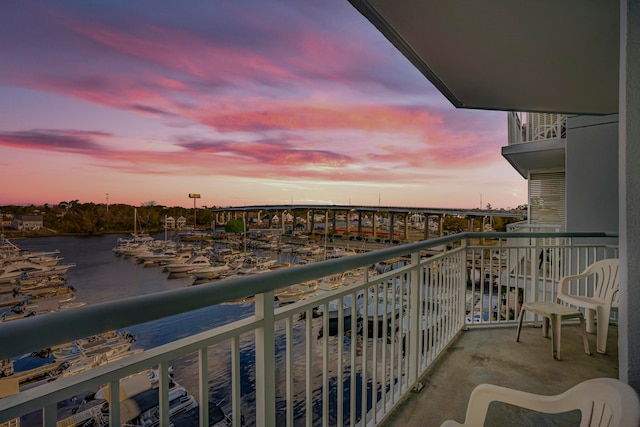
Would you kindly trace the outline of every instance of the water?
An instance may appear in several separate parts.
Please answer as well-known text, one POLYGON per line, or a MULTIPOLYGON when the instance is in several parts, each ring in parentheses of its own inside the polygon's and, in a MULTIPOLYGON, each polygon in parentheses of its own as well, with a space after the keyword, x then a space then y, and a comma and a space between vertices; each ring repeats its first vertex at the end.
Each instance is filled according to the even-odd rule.
MULTIPOLYGON (((112 250, 121 234, 89 237, 55 237, 24 239, 13 241, 24 249, 34 251, 60 250, 61 263, 76 263, 67 273, 68 283, 76 289, 76 302, 83 302, 88 305, 135 296, 179 289, 191 285, 191 278, 169 280, 161 268, 146 268, 129 260, 115 256, 112 250)), ((149 349, 245 317, 253 312, 253 304, 249 303, 219 305, 180 315, 126 328, 138 337, 133 348, 149 349)), ((226 412, 230 412, 231 376, 230 344, 225 343, 209 348, 208 353, 210 390, 208 399, 221 405, 226 412)), ((243 414, 247 425, 252 425, 255 417, 255 378, 254 363, 255 357, 254 336, 252 332, 241 338, 240 360, 241 364, 240 373, 243 414)), ((297 424, 305 420, 305 342, 306 338, 305 321, 296 319, 293 324, 294 346, 293 372, 296 378, 294 396, 294 416, 297 424)), ((276 391, 278 424, 284 420, 285 395, 285 337, 284 322, 276 323, 276 391)), ((315 425, 321 420, 322 408, 320 396, 322 392, 322 346, 315 338, 321 326, 321 319, 315 319, 312 337, 312 378, 315 398, 313 408, 315 425)), ((197 397, 198 383, 198 366, 196 353, 171 362, 176 380, 197 397)), ((337 386, 334 380, 329 386, 330 403, 332 408, 336 408, 337 386)), ((347 405, 350 367, 345 365, 345 405, 347 405)), ((16 370, 28 369, 28 357, 16 361, 16 370)), ((361 401, 361 379, 357 379, 358 406, 361 401)), ((348 355, 350 342, 345 340, 345 351, 348 355)), ((335 410, 331 410, 331 423, 335 422, 335 410)), ((334 347, 331 351, 332 358, 336 356, 334 347)), ((343 338, 331 337, 333 341, 343 338)), ((155 237, 163 240, 164 235, 155 237)))
MULTIPOLYGON (((60 250, 61 262, 77 264, 67 272, 68 283, 76 289, 76 300, 88 305, 142 295, 184 288, 192 284, 191 278, 169 280, 160 267, 146 268, 129 260, 117 257, 112 250, 121 234, 90 237, 55 237, 14 240, 21 248, 36 251, 60 250)), ((219 305, 126 328, 138 337, 133 348, 149 349, 250 315, 253 311, 253 303, 219 305)), ((317 339, 323 319, 308 319, 314 323, 311 337, 306 335, 306 320, 295 319, 293 323, 293 349, 291 371, 294 376, 293 409, 295 425, 305 425, 306 409, 306 339, 311 340, 311 376, 313 425, 322 425, 323 357, 322 340, 317 339)), ((351 342, 343 337, 331 336, 328 351, 330 361, 328 390, 329 424, 337 424, 337 400, 343 400, 345 409, 349 407, 351 372, 356 376, 356 394, 357 422, 360 418, 363 391, 367 396, 367 409, 370 409, 373 396, 381 397, 381 384, 375 385, 369 379, 363 389, 361 374, 362 362, 359 356, 354 367, 345 356, 343 393, 338 397, 337 371, 337 340, 343 340, 345 355, 350 354, 351 342)), ((232 393, 230 347, 228 342, 208 349, 209 400, 220 404, 225 412, 231 412, 230 399, 232 393)), ((241 337, 240 358, 241 399, 242 413, 247 425, 253 425, 255 420, 255 357, 254 334, 250 333, 241 337)), ((276 395, 277 425, 283 425, 286 405, 286 338, 284 321, 275 324, 276 368, 276 395)), ((176 380, 198 398, 198 366, 196 353, 171 362, 176 380)), ((29 358, 22 358, 16 364, 16 370, 27 369, 29 358)), ((23 419, 22 425, 39 425, 39 419, 32 423, 23 419)), ((343 415, 343 423, 349 425, 349 412, 343 415)), ((498 304, 486 295, 485 304, 498 304)), ((155 238, 163 239, 163 233, 155 238)))
MULTIPOLYGON (((17 245, 26 250, 37 251, 60 250, 60 254, 64 259, 59 263, 76 263, 67 273, 67 282, 76 289, 76 302, 83 302, 88 305, 142 295, 184 288, 192 284, 193 278, 167 279, 167 274, 159 267, 147 268, 116 256, 111 249, 116 245, 118 237, 127 237, 120 235, 105 235, 92 237, 51 237, 13 240, 17 245)), ((129 331, 136 335, 137 339, 132 348, 149 349, 241 318, 253 312, 253 304, 228 304, 215 306, 180 315, 126 328, 129 331)), ((213 380, 210 396, 213 402, 228 401, 231 394, 229 355, 220 349, 210 349, 209 378, 213 380)), ((172 363, 177 381, 197 396, 197 375, 195 357, 189 356, 172 363)), ((16 360, 15 367, 17 371, 33 367, 35 362, 33 358, 23 357, 16 360)), ((254 364, 248 358, 254 355, 244 347, 240 356, 243 364, 254 364)))

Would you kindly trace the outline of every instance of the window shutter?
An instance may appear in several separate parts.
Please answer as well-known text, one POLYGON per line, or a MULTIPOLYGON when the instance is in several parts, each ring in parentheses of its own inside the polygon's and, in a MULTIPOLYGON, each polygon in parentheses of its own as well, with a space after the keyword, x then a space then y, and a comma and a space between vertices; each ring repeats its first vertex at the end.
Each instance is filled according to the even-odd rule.
POLYGON ((566 231, 566 199, 565 194, 566 190, 565 177, 565 172, 556 172, 552 173, 531 173, 528 181, 529 191, 529 222, 532 224, 557 225, 561 231, 566 231))

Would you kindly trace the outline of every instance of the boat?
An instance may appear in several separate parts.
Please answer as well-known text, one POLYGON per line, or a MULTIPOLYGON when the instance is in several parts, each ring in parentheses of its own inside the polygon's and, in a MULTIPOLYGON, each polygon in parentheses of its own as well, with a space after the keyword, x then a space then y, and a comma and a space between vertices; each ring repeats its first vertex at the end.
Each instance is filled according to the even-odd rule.
MULTIPOLYGON (((327 310, 328 315, 330 320, 337 320, 339 315, 339 309, 342 305, 343 312, 343 316, 346 318, 352 316, 353 299, 351 294, 347 294, 341 298, 331 301, 326 304, 327 310)), ((362 292, 359 292, 356 297, 356 312, 362 304, 363 294, 362 292)), ((320 315, 324 315, 325 311, 325 304, 319 305, 316 310, 316 313, 320 315)))
POLYGON ((274 296, 278 301, 280 305, 282 305, 296 302, 314 295, 318 288, 318 280, 310 280, 299 284, 289 286, 289 287, 276 291, 274 296))
POLYGON ((181 273, 185 273, 198 267, 202 267, 211 266, 211 261, 208 257, 204 255, 199 254, 193 256, 185 262, 181 264, 169 264, 165 266, 164 271, 168 272, 171 274, 181 273))
POLYGON ((214 249, 211 255, 211 257, 215 262, 226 263, 239 256, 240 252, 236 250, 229 248, 222 248, 218 249, 214 249))
POLYGON ((194 276, 195 280, 199 280, 214 279, 218 277, 223 273, 232 269, 226 264, 209 264, 211 265, 201 267, 197 267, 187 272, 189 275, 194 276))
POLYGON ((341 248, 339 247, 335 247, 328 251, 326 255, 329 259, 339 258, 347 256, 352 256, 357 254, 354 250, 341 248))
MULTIPOLYGON (((127 426, 135 426, 154 427, 159 425, 159 399, 158 376, 157 370, 150 369, 122 379, 120 383, 120 425, 127 426)), ((56 427, 67 427, 84 426, 105 427, 109 425, 109 385, 104 385, 88 400, 83 403, 75 414, 57 422, 56 427), (88 409, 82 409, 86 404, 88 409)), ((175 427, 183 427, 198 426, 199 406, 195 398, 170 375, 168 390, 169 412, 169 425, 175 427)), ((209 427, 228 427, 232 426, 231 418, 224 414, 223 410, 216 404, 209 402, 209 427)))
POLYGON ((27 261, 33 262, 47 267, 51 267, 57 265, 63 258, 59 256, 55 255, 55 252, 48 252, 46 253, 40 253, 29 255, 26 258, 27 261))
POLYGON ((106 364, 112 362, 120 360, 132 355, 140 353, 144 350, 140 349, 131 349, 130 346, 122 345, 110 348, 103 352, 97 353, 93 355, 82 356, 67 362, 64 362, 62 371, 54 378, 63 378, 77 374, 106 364))
MULTIPOLYGON (((121 423, 134 426, 142 426, 149 427, 159 425, 159 389, 155 388, 151 388, 129 398, 122 402, 121 409, 121 423)), ((198 404, 194 397, 183 387, 177 387, 169 391, 169 415, 170 419, 175 416, 198 408, 198 404)))
POLYGON ((55 265, 50 267, 28 261, 13 261, 0 266, 0 284, 6 283, 10 283, 15 280, 26 279, 56 275, 65 275, 68 269, 76 265, 72 263, 68 264, 55 265))
POLYGON ((136 338, 133 334, 125 331, 119 332, 111 331, 103 334, 95 335, 91 337, 73 341, 69 343, 52 349, 52 354, 57 361, 68 361, 82 357, 90 357, 104 354, 108 357, 116 355, 129 350, 136 338))

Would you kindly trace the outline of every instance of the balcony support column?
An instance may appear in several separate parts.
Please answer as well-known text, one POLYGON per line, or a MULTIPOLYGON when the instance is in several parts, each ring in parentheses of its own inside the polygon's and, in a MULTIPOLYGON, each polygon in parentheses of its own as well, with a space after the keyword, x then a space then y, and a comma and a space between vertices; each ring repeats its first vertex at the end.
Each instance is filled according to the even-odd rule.
POLYGON ((390 243, 393 242, 394 238, 395 231, 394 228, 395 216, 393 212, 390 213, 389 233, 389 241, 390 243))
POLYGON ((424 240, 428 240, 429 236, 429 215, 425 213, 424 228, 424 240))
POLYGON ((640 335, 637 330, 640 323, 640 312, 637 308, 640 303, 640 287, 636 286, 640 280, 640 265, 637 261, 640 256, 640 216, 636 215, 640 207, 640 195, 637 190, 640 183, 638 168, 640 161, 640 147, 637 143, 640 138, 640 112, 637 107, 640 97, 640 75, 637 71, 640 66, 640 4, 633 0, 620 0, 620 46, 619 115, 619 237, 620 256, 619 359, 620 379, 630 384, 640 394, 640 335))
POLYGON ((256 377, 255 381, 256 387, 256 425, 260 426, 269 427, 275 426, 275 410, 276 406, 275 395, 275 339, 274 296, 273 291, 255 295, 255 315, 259 318, 263 319, 262 323, 263 327, 256 330, 255 335, 255 373, 256 377))
POLYGON ((43 425, 46 427, 52 427, 56 426, 57 420, 57 405, 50 405, 44 408, 43 409, 43 425))
POLYGON ((376 212, 373 212, 372 215, 373 219, 372 224, 372 236, 375 240, 377 237, 377 217, 376 212))
POLYGON ((313 209, 310 214, 310 223, 309 221, 310 226, 309 231, 311 234, 315 234, 315 212, 313 209))
POLYGON ((409 239, 409 215, 408 213, 404 215, 404 232, 403 239, 406 243, 409 239))
POLYGON ((332 212, 332 233, 334 236, 337 232, 337 220, 336 213, 337 215, 337 210, 333 209, 335 210, 330 211, 332 212))

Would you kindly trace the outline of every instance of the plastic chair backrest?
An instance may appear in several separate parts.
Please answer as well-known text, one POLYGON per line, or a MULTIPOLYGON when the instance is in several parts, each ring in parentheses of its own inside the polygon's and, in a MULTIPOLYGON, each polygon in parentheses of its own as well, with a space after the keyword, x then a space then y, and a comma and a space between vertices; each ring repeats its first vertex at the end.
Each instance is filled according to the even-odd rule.
POLYGON ((575 386, 566 392, 567 398, 575 402, 576 406, 582 413, 581 427, 620 426, 638 426, 640 422, 640 400, 632 387, 621 381, 611 378, 598 378, 585 381, 575 386))
POLYGON ((502 402, 535 411, 548 414, 557 414, 577 410, 581 411, 581 418, 580 427, 636 427, 640 425, 640 399, 633 388, 620 380, 612 378, 595 378, 580 383, 561 394, 550 396, 535 394, 488 384, 482 384, 476 387, 472 393, 468 405, 464 424, 460 424, 452 420, 445 421, 442 426, 450 427, 457 426, 480 427, 484 425, 488 409, 492 402, 502 402))
POLYGON ((595 262, 586 269, 584 273, 589 275, 594 274, 597 276, 594 292, 594 297, 610 304, 613 300, 615 295, 618 291, 619 285, 619 259, 607 259, 595 262))

